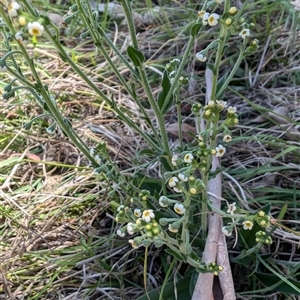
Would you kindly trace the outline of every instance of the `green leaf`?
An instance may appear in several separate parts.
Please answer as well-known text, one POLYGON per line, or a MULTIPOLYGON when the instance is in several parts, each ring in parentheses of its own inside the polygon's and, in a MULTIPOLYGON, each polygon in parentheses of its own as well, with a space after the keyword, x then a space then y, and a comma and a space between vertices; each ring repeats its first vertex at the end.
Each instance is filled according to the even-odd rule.
POLYGON ((137 156, 139 157, 142 156, 153 156, 154 153, 152 149, 146 148, 138 152, 137 156))
POLYGON ((215 76, 214 68, 214 64, 208 63, 206 65, 214 74, 215 76))
POLYGON ((171 96, 168 102, 169 103, 165 103, 165 100, 168 93, 171 87, 170 79, 169 78, 168 73, 165 69, 163 73, 161 85, 162 89, 158 96, 158 105, 160 109, 162 114, 164 115, 168 109, 172 106, 173 101, 173 97, 171 96), (165 109, 162 109, 163 108, 165 109))
POLYGON ((3 161, 1 161, 1 168, 5 168, 4 167, 13 165, 17 163, 20 159, 20 157, 16 157, 18 156, 10 158, 9 158, 3 161))
POLYGON ((66 62, 67 60, 63 54, 59 52, 60 53, 58 53, 60 57, 62 60, 62 61, 66 62))
POLYGON ((143 54, 140 50, 133 48, 135 47, 129 46, 128 45, 127 52, 128 54, 133 63, 136 67, 141 67, 143 63, 145 60, 145 58, 143 54))
POLYGON ((201 30, 202 25, 201 23, 197 23, 193 25, 191 29, 191 35, 192 37, 196 37, 198 35, 200 28, 201 30))
POLYGON ((291 279, 287 279, 287 282, 283 282, 279 277, 273 274, 268 274, 255 272, 257 273, 255 274, 260 281, 266 286, 273 286, 271 291, 276 291, 289 294, 300 295, 300 282, 291 279))
POLYGON ((136 92, 136 86, 134 82, 132 82, 131 85, 131 91, 133 96, 135 100, 138 99, 136 92))
POLYGON ((160 163, 162 164, 166 171, 173 171, 172 165, 170 163, 166 156, 166 155, 164 156, 160 156, 159 159, 160 163))
POLYGON ((176 259, 180 261, 184 261, 185 263, 186 259, 183 254, 180 253, 178 249, 178 253, 177 251, 174 251, 170 249, 165 249, 165 252, 169 253, 171 256, 176 258, 176 259))
POLYGON ((223 86, 227 78, 227 74, 223 76, 222 76, 218 82, 217 85, 217 99, 223 99, 223 98, 225 91, 225 89, 223 93, 219 95, 218 93, 223 86))
POLYGON ((30 130, 32 126, 32 121, 28 122, 23 125, 23 129, 26 130, 30 130))
POLYGON ((161 296, 161 288, 159 288, 152 290, 146 294, 142 296, 135 300, 156 300, 161 298, 162 299, 166 300, 187 299, 191 299, 190 286, 191 275, 188 275, 183 278, 178 280, 176 285, 174 287, 174 282, 171 282, 167 283, 161 296))

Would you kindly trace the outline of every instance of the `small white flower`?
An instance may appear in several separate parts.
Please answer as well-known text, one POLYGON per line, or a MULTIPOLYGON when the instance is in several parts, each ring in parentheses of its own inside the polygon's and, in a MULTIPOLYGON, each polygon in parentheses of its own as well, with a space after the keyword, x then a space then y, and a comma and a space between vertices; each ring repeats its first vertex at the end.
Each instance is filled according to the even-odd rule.
POLYGON ((47 129, 46 127, 46 132, 51 135, 52 135, 56 132, 55 131, 48 127, 47 129))
POLYGON ((182 190, 176 187, 174 187, 173 190, 177 193, 181 193, 182 191, 182 190))
POLYGON ((196 59, 200 61, 200 62, 204 62, 208 59, 207 58, 204 54, 203 52, 200 52, 196 53, 196 59))
POLYGON ((207 25, 208 24, 208 20, 210 15, 208 12, 204 12, 202 15, 202 21, 203 25, 207 25))
POLYGON ((244 231, 245 230, 251 230, 253 227, 253 222, 252 222, 248 220, 247 220, 242 223, 244 231))
POLYGON ((117 209, 118 212, 122 211, 126 208, 125 207, 124 205, 120 205, 117 209))
POLYGON ((214 13, 212 14, 210 14, 207 20, 208 24, 211 26, 216 26, 218 24, 218 20, 220 16, 218 14, 214 13))
POLYGON ((236 204, 236 202, 235 202, 231 204, 228 204, 228 206, 227 213, 231 214, 232 216, 237 209, 236 204))
POLYGON ((229 232, 227 227, 225 226, 223 226, 222 229, 222 233, 227 236, 231 236, 232 234, 232 232, 229 232))
POLYGON ((200 135, 196 135, 196 138, 199 139, 197 140, 201 142, 205 140, 204 139, 203 136, 199 134, 200 135))
POLYGON ((185 155, 184 158, 184 162, 187 163, 192 163, 192 161, 194 158, 194 156, 190 153, 189 153, 185 155))
POLYGON ((121 237, 124 237, 125 235, 124 231, 123 233, 121 229, 118 229, 117 231, 117 235, 121 237))
POLYGON ((186 182, 188 181, 188 177, 181 173, 180 174, 179 172, 178 177, 181 181, 186 182))
POLYGON ((177 155, 173 155, 172 160, 171 158, 171 162, 173 166, 177 166, 177 162, 179 158, 177 155))
POLYGON ((149 209, 150 210, 145 210, 142 215, 142 219, 147 223, 149 223, 151 220, 152 219, 156 218, 155 217, 155 213, 154 215, 153 210, 149 209))
POLYGON ((206 107, 210 107, 211 108, 215 106, 215 101, 213 100, 209 100, 206 106, 205 105, 205 109, 206 107))
POLYGON ((244 40, 245 38, 250 36, 250 30, 248 29, 243 29, 239 34, 239 36, 243 38, 244 40))
POLYGON ((198 11, 198 15, 202 20, 203 17, 206 12, 207 11, 202 10, 200 11, 198 11))
POLYGON ((171 71, 169 74, 169 78, 174 78, 176 75, 177 74, 175 70, 171 71))
POLYGON ((174 176, 175 177, 171 177, 168 182, 168 183, 170 187, 175 187, 178 182, 178 178, 174 176))
POLYGON ((184 205, 180 203, 176 203, 174 206, 174 210, 176 213, 181 215, 185 213, 185 209, 184 205))
POLYGON ((143 222, 142 223, 143 219, 142 218, 138 218, 136 221, 136 225, 139 227, 142 226, 143 222))
POLYGON ((127 225, 127 228, 126 228, 129 235, 133 235, 134 233, 134 224, 131 222, 130 221, 127 225))
POLYGON ((137 248, 138 248, 137 244, 135 243, 133 239, 131 239, 127 241, 132 245, 132 247, 136 249, 137 248))
POLYGON ((167 207, 168 205, 168 198, 165 196, 161 196, 159 199, 159 205, 162 207, 167 207))
POLYGON ((168 228, 168 229, 170 232, 177 233, 178 231, 178 229, 174 228, 171 223, 170 225, 169 223, 168 228))
POLYGON ((222 100, 218 100, 216 101, 218 106, 222 109, 225 109, 223 108, 227 107, 227 101, 222 100))
POLYGON ((36 22, 29 22, 28 25, 28 31, 30 35, 37 36, 41 36, 43 34, 44 30, 44 26, 39 23, 40 22, 34 21, 36 22))
POLYGON ((25 47, 28 43, 28 40, 27 40, 23 38, 23 34, 22 32, 18 32, 15 34, 15 38, 16 40, 19 44, 23 44, 25 47))
POLYGON ((229 106, 227 110, 227 111, 229 114, 233 114, 237 112, 237 108, 232 106, 229 106))
POLYGON ((140 209, 138 208, 137 207, 134 211, 134 214, 138 219, 141 215, 142 214, 140 209))
POLYGON ((226 148, 221 145, 220 144, 217 148, 216 146, 216 155, 215 153, 216 157, 221 157, 225 154, 226 150, 226 148))
POLYGON ((231 141, 232 139, 231 135, 227 134, 223 137, 223 141, 227 143, 231 141))
POLYGON ((20 5, 16 2, 15 1, 11 2, 8 6, 8 13, 10 17, 14 17, 18 16, 18 12, 16 12, 20 9, 20 5))
POLYGON ((93 158, 95 158, 95 161, 99 164, 101 164, 101 159, 99 155, 97 155, 93 158))
POLYGON ((179 65, 180 63, 180 59, 176 58, 173 59, 169 62, 172 64, 179 65))

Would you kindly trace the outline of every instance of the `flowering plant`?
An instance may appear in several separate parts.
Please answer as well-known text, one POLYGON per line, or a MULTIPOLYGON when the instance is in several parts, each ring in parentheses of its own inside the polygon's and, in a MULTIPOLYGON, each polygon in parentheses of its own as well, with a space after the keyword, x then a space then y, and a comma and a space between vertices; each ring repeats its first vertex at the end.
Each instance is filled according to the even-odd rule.
MULTIPOLYGON (((225 266, 218 265, 216 255, 209 261, 193 243, 200 231, 204 241, 210 232, 210 225, 216 224, 218 233, 230 236, 235 229, 252 230, 255 221, 262 229, 257 234, 257 242, 269 244, 273 241, 264 230, 269 226, 269 218, 263 210, 252 214, 238 208, 235 202, 224 208, 221 204, 221 195, 211 192, 210 183, 217 176, 222 175, 220 162, 226 153, 226 144, 232 141, 231 129, 238 124, 238 112, 236 107, 229 105, 224 99, 225 91, 245 56, 253 54, 258 49, 258 40, 251 40, 251 24, 240 21, 240 16, 236 7, 230 7, 230 0, 205 2, 201 11, 195 14, 195 19, 190 34, 190 39, 181 58, 172 59, 163 69, 159 95, 155 99, 145 69, 145 57, 139 47, 133 22, 131 2, 126 0, 120 1, 126 19, 131 40, 125 55, 118 49, 100 26, 98 12, 92 10, 88 2, 77 1, 63 18, 62 23, 66 26, 79 17, 87 29, 81 35, 82 40, 90 35, 98 49, 110 65, 129 96, 135 101, 140 113, 151 130, 151 134, 144 132, 125 110, 121 108, 94 83, 71 58, 59 41, 60 32, 47 16, 36 11, 28 0, 11 2, 1 13, 0 27, 4 41, 1 51, 3 55, 0 59, 0 71, 9 73, 16 78, 4 87, 3 99, 8 99, 21 89, 28 90, 43 110, 42 118, 48 117, 53 121, 46 130, 51 135, 58 126, 62 131, 88 159, 90 169, 98 176, 113 184, 109 196, 125 191, 124 201, 115 205, 115 219, 120 225, 115 232, 121 237, 130 236, 129 242, 133 248, 155 246, 168 248, 175 257, 189 264, 200 272, 218 275, 219 271, 228 272, 229 264, 225 266), (38 75, 33 58, 26 48, 29 42, 38 48, 38 40, 45 37, 52 42, 60 55, 100 98, 108 105, 121 120, 146 142, 148 149, 140 149, 142 157, 145 152, 150 158, 151 162, 159 163, 161 169, 160 178, 161 185, 159 190, 143 189, 134 183, 133 179, 126 177, 107 153, 106 145, 102 143, 91 149, 79 136, 68 119, 64 117, 58 107, 54 96, 38 75), (183 70, 190 56, 192 48, 203 30, 210 27, 218 33, 218 37, 195 55, 195 59, 206 66, 206 99, 191 104, 196 132, 191 134, 193 141, 186 144, 182 135, 181 92, 189 82, 190 78, 183 75, 183 70), (103 40, 107 43, 145 92, 152 112, 155 116, 155 123, 148 117, 148 113, 135 92, 135 86, 128 83, 115 65, 103 45, 103 40), (226 44, 231 36, 236 36, 239 50, 239 55, 234 66, 227 76, 220 80, 219 75, 221 61, 226 49, 226 44), (173 148, 170 144, 165 123, 166 114, 172 106, 177 110, 179 145, 173 148), (30 69, 34 80, 33 84, 28 75, 23 73, 17 62, 16 57, 23 57, 30 69), (223 226, 221 221, 207 220, 214 214, 232 221, 223 226), (222 10, 223 14, 216 14, 217 9, 222 10), (200 224, 196 231, 194 224, 200 224), (12 49, 12 41, 16 42, 12 49)), ((34 119, 24 126, 29 129, 34 119)))

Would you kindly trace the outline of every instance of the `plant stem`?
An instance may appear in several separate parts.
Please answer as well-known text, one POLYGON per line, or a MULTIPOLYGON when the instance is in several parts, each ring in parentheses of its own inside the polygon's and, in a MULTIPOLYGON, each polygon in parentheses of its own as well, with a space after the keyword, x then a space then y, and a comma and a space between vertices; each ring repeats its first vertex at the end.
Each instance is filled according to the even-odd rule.
MULTIPOLYGON (((137 67, 140 76, 141 82, 149 102, 152 108, 157 119, 159 130, 161 137, 162 141, 163 149, 168 156, 170 156, 170 152, 167 134, 164 119, 158 106, 158 105, 153 96, 145 70, 143 67, 137 67)), ((136 37, 136 33, 133 21, 133 17, 130 4, 130 1, 126 0, 122 0, 121 3, 124 10, 125 15, 128 26, 129 31, 133 46, 135 49, 139 49, 138 44, 136 37)))
POLYGON ((162 111, 165 111, 166 107, 174 93, 176 87, 182 72, 190 55, 190 53, 195 41, 195 37, 191 36, 186 46, 186 48, 183 56, 177 70, 176 75, 169 91, 165 99, 165 103, 162 108, 162 111))
POLYGON ((229 84, 231 80, 235 74, 240 65, 240 64, 244 57, 244 55, 243 51, 240 51, 239 55, 235 64, 233 68, 226 79, 222 86, 218 92, 216 97, 217 99, 222 96, 223 93, 229 84))
POLYGON ((178 131, 178 136, 180 144, 180 151, 183 151, 183 146, 182 129, 182 120, 181 107, 181 103, 179 99, 179 96, 178 89, 175 95, 176 100, 175 101, 177 108, 177 113, 178 131))

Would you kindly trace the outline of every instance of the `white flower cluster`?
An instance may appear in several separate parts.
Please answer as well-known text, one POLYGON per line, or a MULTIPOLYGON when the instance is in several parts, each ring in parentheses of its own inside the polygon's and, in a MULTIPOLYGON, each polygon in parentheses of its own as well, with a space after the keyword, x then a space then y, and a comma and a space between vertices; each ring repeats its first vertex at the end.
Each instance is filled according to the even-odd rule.
POLYGON ((212 27, 217 25, 220 17, 217 13, 213 13, 211 14, 205 11, 201 11, 197 13, 202 20, 202 24, 204 25, 208 25, 207 24, 212 27))

